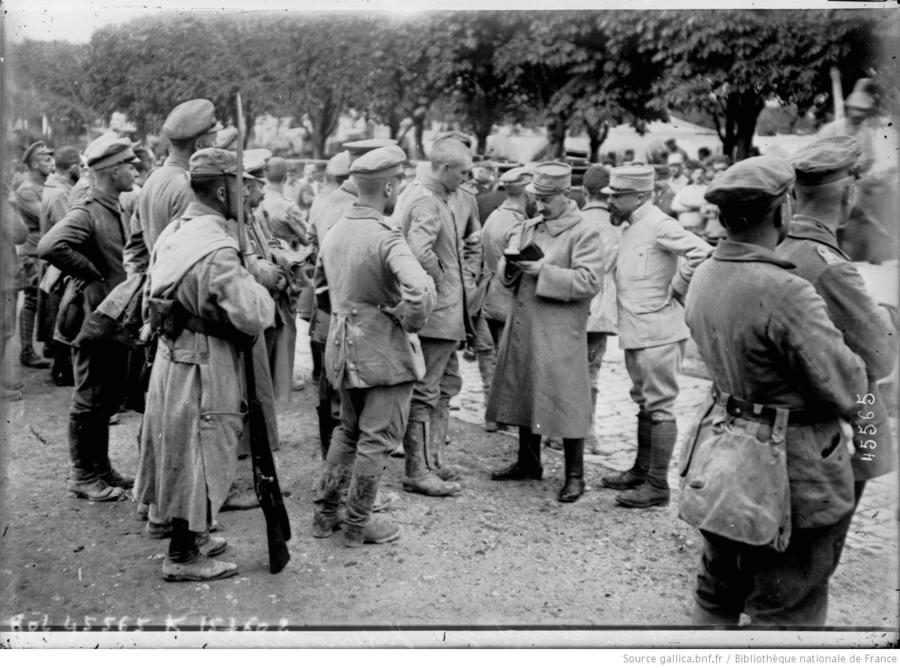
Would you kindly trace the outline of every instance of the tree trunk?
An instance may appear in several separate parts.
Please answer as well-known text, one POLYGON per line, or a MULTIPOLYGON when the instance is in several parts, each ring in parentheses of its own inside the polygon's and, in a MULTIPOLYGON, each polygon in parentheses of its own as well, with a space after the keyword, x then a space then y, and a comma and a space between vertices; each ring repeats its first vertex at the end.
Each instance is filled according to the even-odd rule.
POLYGON ((397 135, 398 135, 400 123, 400 119, 399 115, 395 109, 393 109, 388 113, 387 123, 389 130, 389 137, 392 139, 399 139, 397 135))
POLYGON ((725 130, 724 136, 721 137, 723 142, 723 153, 736 161, 742 160, 750 155, 757 119, 764 106, 764 101, 760 96, 749 92, 739 93, 735 92, 728 95, 726 107, 725 130))
POLYGON ((594 163, 599 163, 599 152, 600 148, 607 138, 609 130, 609 124, 604 120, 594 123, 586 122, 585 124, 589 138, 589 162, 594 163))
POLYGON ((547 125, 548 139, 549 145, 546 154, 546 159, 551 160, 561 159, 565 157, 565 140, 567 132, 567 118, 564 114, 560 114, 549 121, 547 125))

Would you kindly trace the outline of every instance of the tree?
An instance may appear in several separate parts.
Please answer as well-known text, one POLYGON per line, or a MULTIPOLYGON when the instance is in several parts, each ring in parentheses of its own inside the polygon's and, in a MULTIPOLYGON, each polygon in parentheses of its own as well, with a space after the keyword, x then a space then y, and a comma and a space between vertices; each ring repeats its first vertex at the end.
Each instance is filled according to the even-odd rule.
POLYGON ((821 11, 730 11, 663 12, 649 16, 648 23, 665 45, 655 56, 655 62, 664 64, 667 75, 656 84, 657 93, 674 108, 702 108, 712 113, 726 154, 738 160, 749 155, 757 119, 767 100, 773 98, 787 104, 795 104, 802 115, 817 95, 830 89, 829 68, 835 66, 855 80, 861 71, 874 65, 876 54, 872 28, 880 18, 881 12, 821 11))

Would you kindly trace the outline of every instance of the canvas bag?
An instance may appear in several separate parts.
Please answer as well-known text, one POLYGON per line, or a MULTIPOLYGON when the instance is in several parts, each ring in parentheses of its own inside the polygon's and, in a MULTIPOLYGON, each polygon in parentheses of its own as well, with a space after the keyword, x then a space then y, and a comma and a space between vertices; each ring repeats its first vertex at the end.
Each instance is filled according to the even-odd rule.
POLYGON ((698 529, 747 545, 770 547, 780 552, 787 548, 791 532, 790 494, 785 446, 789 410, 777 408, 773 425, 730 416, 724 409, 729 395, 721 395, 718 403, 713 396, 705 405, 699 420, 685 442, 681 460, 681 488, 679 517, 698 529), (768 436, 764 442, 757 437, 767 432, 768 436))

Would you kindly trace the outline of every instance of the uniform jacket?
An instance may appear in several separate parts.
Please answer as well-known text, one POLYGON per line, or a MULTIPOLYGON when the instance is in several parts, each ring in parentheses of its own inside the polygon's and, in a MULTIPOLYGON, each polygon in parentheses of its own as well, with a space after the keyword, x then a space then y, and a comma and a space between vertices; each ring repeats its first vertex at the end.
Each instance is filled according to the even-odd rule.
POLYGON ((414 185, 397 218, 406 237, 413 254, 435 283, 437 294, 437 302, 427 322, 419 334, 423 337, 445 340, 465 341, 465 300, 463 280, 462 237, 449 204, 450 194, 438 180, 426 175, 419 184, 414 185))
MULTIPOLYGON (((184 329, 176 339, 160 338, 148 389, 135 496, 140 502, 157 504, 160 516, 187 519, 192 532, 207 529, 207 499, 213 520, 225 499, 234 475, 238 447, 244 428, 244 373, 240 355, 234 345, 224 340, 184 329)), ((247 335, 259 335, 273 322, 274 304, 268 293, 241 265, 236 241, 226 232, 226 220, 207 207, 195 202, 182 218, 157 239, 148 275, 150 297, 171 296, 193 314, 228 324, 247 335)))
POLYGON ((324 369, 334 387, 344 389, 394 385, 421 379, 424 373, 424 360, 415 332, 420 330, 434 305, 434 283, 415 258, 401 232, 386 223, 381 213, 369 207, 354 205, 334 226, 323 241, 315 276, 316 293, 321 298, 326 292, 331 312, 329 333, 325 351, 324 369), (399 305, 398 312, 392 317, 381 308, 399 305))
MULTIPOLYGON (((310 215, 309 226, 309 241, 317 255, 326 234, 345 214, 356 202, 358 195, 358 191, 355 185, 349 179, 326 197, 316 212, 315 216, 310 215)), ((311 339, 319 343, 326 343, 329 326, 329 318, 327 313, 317 309, 314 313, 310 326, 312 332, 311 339)))
POLYGON ((498 349, 496 368, 488 400, 485 419, 512 425, 526 426, 536 433, 567 438, 583 438, 590 432, 591 422, 590 384, 588 378, 586 328, 591 299, 601 288, 603 259, 599 228, 584 221, 574 202, 570 202, 567 210, 554 220, 531 219, 519 225, 514 234, 514 242, 520 249, 532 241, 542 249, 544 263, 537 277, 516 272, 507 278, 505 260, 500 261, 498 272, 513 290, 514 300, 498 349))
POLYGON ((777 248, 777 254, 797 266, 793 272, 809 281, 824 300, 831 320, 842 333, 846 345, 861 357, 865 364, 873 403, 858 406, 866 413, 870 410, 876 414, 870 421, 854 420, 857 451, 852 458, 857 479, 869 479, 893 470, 896 456, 893 445, 887 407, 877 388, 877 381, 886 377, 893 371, 897 353, 897 334, 888 313, 875 303, 855 266, 839 248, 835 234, 817 220, 797 214, 792 221, 788 237, 777 248), (861 445, 871 440, 877 445, 871 458, 861 445), (875 433, 871 434, 872 429, 867 424, 874 425, 875 433))
POLYGON ((740 399, 770 407, 813 410, 823 415, 821 422, 807 426, 789 423, 786 438, 786 450, 793 526, 805 528, 832 525, 853 509, 853 474, 848 450, 842 442, 838 416, 848 417, 856 411, 856 393, 865 394, 867 383, 863 361, 847 347, 840 332, 829 319, 825 303, 808 281, 789 273, 795 266, 763 247, 725 240, 718 245, 711 259, 698 268, 687 297, 686 319, 716 388, 740 399))
MULTIPOLYGON (((451 193, 448 202, 456 223, 461 244, 461 269, 467 308, 467 317, 471 317, 474 307, 480 306, 477 302, 478 287, 480 280, 483 251, 481 236, 481 220, 479 216, 474 186, 469 184, 463 184, 455 192, 451 193), (474 305, 471 309, 469 305, 474 305)), ((470 322, 465 325, 470 332, 475 331, 470 322)))
POLYGON ((162 166, 151 173, 143 185, 134 208, 134 213, 130 221, 130 236, 126 249, 125 265, 129 272, 139 272, 146 268, 149 258, 149 254, 162 231, 171 221, 181 216, 194 197, 190 184, 189 169, 188 163, 172 153, 162 166))
POLYGON ((687 339, 689 335, 684 319, 684 309, 672 293, 684 296, 695 269, 711 253, 711 247, 697 236, 687 231, 673 219, 648 202, 634 212, 630 223, 622 231, 615 270, 620 346, 624 349, 638 349, 663 345, 687 339))
POLYGON ((0 224, 2 228, 0 232, 0 277, 0 290, 16 290, 20 287, 18 283, 19 260, 16 254, 15 246, 24 242, 28 236, 28 230, 10 206, 6 206, 0 215, 0 224))
POLYGON ((41 237, 40 228, 40 211, 42 195, 45 184, 35 178, 32 174, 28 173, 23 181, 16 189, 14 193, 14 207, 29 231, 29 235, 25 243, 20 246, 18 250, 20 256, 36 256, 38 243, 41 237))
POLYGON ((611 225, 608 206, 603 202, 589 202, 582 210, 582 217, 587 223, 597 226, 600 232, 601 250, 603 258, 602 267, 603 274, 601 291, 592 299, 587 328, 588 332, 617 334, 617 311, 615 279, 613 273, 616 262, 621 234, 621 228, 611 225))
POLYGON ((126 226, 117 196, 104 193, 92 187, 87 197, 73 207, 43 236, 38 246, 39 256, 66 274, 84 282, 86 286, 83 293, 85 314, 90 313, 99 305, 115 286, 122 282, 126 276, 122 260, 124 247, 127 237, 126 226))
POLYGON ((64 217, 69 207, 69 198, 74 185, 72 182, 55 174, 51 174, 45 182, 41 200, 40 219, 40 233, 45 234, 53 225, 64 217))
POLYGON ((481 279, 488 282, 481 313, 483 317, 505 322, 509 315, 513 298, 511 289, 505 284, 497 270, 504 251, 509 245, 510 238, 516 227, 526 220, 526 214, 523 208, 516 204, 506 201, 487 217, 482 230, 483 264, 481 279))
POLYGON ((280 186, 272 184, 266 184, 264 191, 264 197, 260 207, 273 237, 284 240, 292 247, 308 244, 305 221, 304 216, 298 205, 284 195, 280 186))

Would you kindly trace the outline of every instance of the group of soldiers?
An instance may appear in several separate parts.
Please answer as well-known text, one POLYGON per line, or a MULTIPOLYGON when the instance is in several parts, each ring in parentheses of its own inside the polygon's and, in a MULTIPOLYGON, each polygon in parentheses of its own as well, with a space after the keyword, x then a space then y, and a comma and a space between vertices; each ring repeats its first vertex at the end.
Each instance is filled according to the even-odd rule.
MULTIPOLYGON (((516 461, 489 475, 496 481, 541 480, 541 438, 561 439, 566 468, 559 502, 576 502, 585 491, 584 449, 593 432, 601 364, 610 335, 618 335, 637 408, 635 463, 600 480, 623 508, 645 509, 670 503, 668 471, 678 437, 674 408, 687 338, 693 338, 714 382, 710 397, 686 442, 680 473, 702 508, 701 521, 682 493, 682 515, 700 529, 704 541, 694 616, 696 624, 733 625, 744 612, 755 625, 823 625, 829 582, 866 480, 892 470, 893 446, 878 382, 893 369, 895 328, 891 313, 873 302, 857 271, 837 245, 836 230, 853 208, 861 147, 845 134, 816 140, 789 160, 763 156, 741 161, 717 174, 704 195, 718 210, 725 237, 714 247, 661 210, 656 203, 656 170, 651 165, 592 166, 583 174, 584 206, 572 201, 572 167, 555 161, 508 169, 497 179, 503 192, 482 221, 470 148, 456 132, 437 137, 413 178, 406 178, 407 155, 389 139, 351 142, 327 164, 327 181, 305 217, 284 193, 286 162, 265 152, 236 152, 237 132, 221 129, 209 100, 190 100, 173 109, 162 129, 173 147, 165 164, 148 174, 126 218, 119 197, 133 187, 138 159, 129 140, 101 137, 84 150, 91 184, 40 237, 35 255, 59 270, 64 286, 55 336, 72 346, 75 385, 69 424, 70 493, 95 501, 116 500, 131 486, 150 535, 171 538, 162 573, 167 580, 212 580, 236 574, 238 565, 217 558, 228 546, 214 534, 221 509, 239 506, 248 448, 242 355, 251 355, 271 445, 278 446, 273 399, 290 391, 298 305, 310 299, 310 343, 317 366, 323 466, 314 502, 312 536, 324 539, 340 529, 345 547, 394 542, 402 532, 386 513, 400 498, 379 486, 391 454, 404 458, 403 491, 437 497, 457 495, 464 487, 463 471, 447 460, 449 404, 462 388, 458 355, 468 342, 475 352, 485 392, 485 430, 518 427, 516 461), (715 486, 696 472, 715 468, 719 484, 740 489, 751 442, 783 451, 788 507, 776 535, 759 539, 761 519, 731 499, 709 506, 715 486), (136 481, 114 470, 108 455, 109 419, 117 409, 134 356, 147 376, 136 481)), ((50 149, 33 144, 24 159, 41 171, 50 149)))

